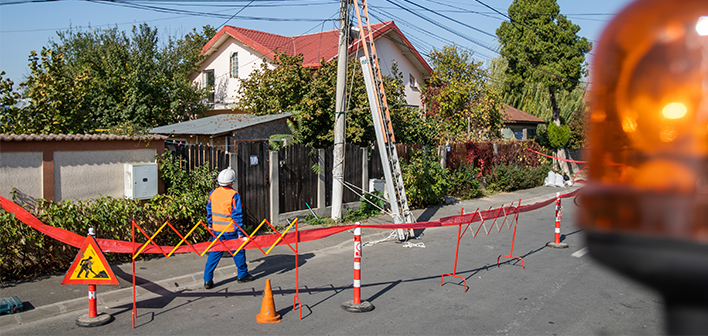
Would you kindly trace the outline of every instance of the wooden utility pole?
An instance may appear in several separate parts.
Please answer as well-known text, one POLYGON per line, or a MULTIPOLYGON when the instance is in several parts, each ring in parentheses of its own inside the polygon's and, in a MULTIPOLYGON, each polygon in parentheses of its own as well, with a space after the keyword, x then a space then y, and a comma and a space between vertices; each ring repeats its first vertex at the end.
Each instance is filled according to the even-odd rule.
POLYGON ((346 113, 346 85, 349 36, 350 29, 349 24, 349 0, 340 0, 340 21, 338 52, 338 64, 337 73, 334 136, 333 165, 332 198, 331 218, 336 221, 342 217, 342 206, 344 179, 344 157, 346 126, 345 127, 346 113))

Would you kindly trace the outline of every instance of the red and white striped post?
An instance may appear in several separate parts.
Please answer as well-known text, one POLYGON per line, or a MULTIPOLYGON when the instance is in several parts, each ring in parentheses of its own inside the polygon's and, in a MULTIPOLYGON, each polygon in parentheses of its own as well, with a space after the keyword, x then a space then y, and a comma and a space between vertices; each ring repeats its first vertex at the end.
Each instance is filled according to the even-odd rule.
POLYGON ((560 228, 560 224, 562 216, 562 210, 560 193, 558 192, 556 195, 555 223, 555 231, 554 242, 550 242, 546 245, 554 248, 566 248, 569 246, 565 243, 560 242, 561 231, 560 228))
MULTIPOLYGON (((97 303, 96 284, 88 284, 88 315, 83 315, 77 318, 76 324, 81 327, 94 327, 103 325, 108 323, 112 321, 113 319, 112 315, 103 313, 98 314, 97 309, 97 303)), ((96 237, 95 233, 94 228, 88 228, 88 234, 94 238, 96 237)))
POLYGON ((88 316, 89 318, 93 318, 97 317, 96 293, 96 285, 88 285, 88 291, 89 303, 88 316))
POLYGON ((361 254, 362 256, 361 232, 360 223, 356 221, 354 231, 354 269, 353 292, 353 300, 345 302, 341 306, 345 311, 352 312, 367 312, 373 310, 374 306, 368 301, 361 301, 361 294, 360 290, 361 284, 361 254))

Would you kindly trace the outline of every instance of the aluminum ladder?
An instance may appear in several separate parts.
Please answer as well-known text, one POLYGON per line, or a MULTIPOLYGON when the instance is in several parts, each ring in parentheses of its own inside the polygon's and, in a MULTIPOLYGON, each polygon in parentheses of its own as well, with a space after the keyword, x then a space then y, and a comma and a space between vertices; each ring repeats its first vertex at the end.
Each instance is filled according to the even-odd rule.
MULTIPOLYGON (((365 56, 360 58, 360 62, 365 82, 381 159, 391 208, 391 214, 396 224, 403 223, 414 223, 413 217, 408 205, 395 139, 383 83, 383 79, 373 39, 374 33, 371 28, 366 0, 355 0, 356 13, 362 45, 365 56), (364 24, 361 11, 363 12, 364 24)), ((404 241, 413 235, 412 230, 397 229, 399 241, 404 241)))

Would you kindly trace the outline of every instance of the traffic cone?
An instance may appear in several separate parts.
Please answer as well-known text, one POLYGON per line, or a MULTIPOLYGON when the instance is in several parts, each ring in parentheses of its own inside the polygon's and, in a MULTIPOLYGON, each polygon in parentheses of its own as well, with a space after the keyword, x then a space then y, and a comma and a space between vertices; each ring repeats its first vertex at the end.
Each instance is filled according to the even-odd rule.
POLYGON ((277 314, 275 309, 273 296, 270 281, 270 279, 266 279, 266 282, 264 292, 264 296, 262 302, 261 311, 256 317, 258 323, 277 323, 281 322, 281 316, 277 314))

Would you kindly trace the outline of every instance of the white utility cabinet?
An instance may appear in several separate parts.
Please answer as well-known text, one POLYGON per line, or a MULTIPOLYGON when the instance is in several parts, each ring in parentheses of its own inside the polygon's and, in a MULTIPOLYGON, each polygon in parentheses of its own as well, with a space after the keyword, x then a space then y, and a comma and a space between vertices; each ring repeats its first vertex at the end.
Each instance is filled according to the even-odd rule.
POLYGON ((149 199, 156 195, 158 190, 158 165, 155 163, 143 163, 139 164, 124 164, 124 182, 125 180, 124 195, 126 198, 137 199, 149 199))

